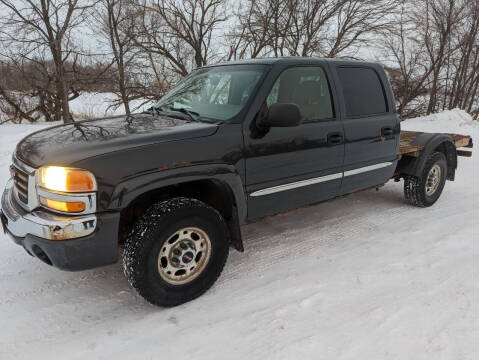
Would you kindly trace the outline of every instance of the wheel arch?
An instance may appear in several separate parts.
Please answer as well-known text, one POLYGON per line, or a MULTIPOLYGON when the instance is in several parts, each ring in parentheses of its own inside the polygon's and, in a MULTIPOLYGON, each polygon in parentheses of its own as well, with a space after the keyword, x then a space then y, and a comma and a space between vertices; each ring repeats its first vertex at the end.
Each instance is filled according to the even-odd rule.
POLYGON ((450 135, 435 133, 423 133, 417 137, 411 144, 417 146, 422 146, 423 149, 418 157, 405 156, 399 161, 398 168, 399 173, 409 175, 420 177, 422 176, 422 171, 430 155, 436 152, 440 152, 445 155, 447 162, 447 180, 453 181, 455 178, 455 172, 457 168, 457 152, 454 141, 450 135))
POLYGON ((223 217, 228 225, 230 233, 231 245, 239 251, 243 251, 243 246, 240 228, 240 224, 246 217, 246 201, 241 178, 232 166, 207 166, 200 169, 196 166, 190 168, 169 170, 135 177, 119 184, 113 192, 112 201, 112 206, 121 211, 120 224, 120 243, 124 239, 121 235, 127 231, 132 222, 136 218, 153 203, 179 196, 192 198, 202 201, 216 209, 223 217))

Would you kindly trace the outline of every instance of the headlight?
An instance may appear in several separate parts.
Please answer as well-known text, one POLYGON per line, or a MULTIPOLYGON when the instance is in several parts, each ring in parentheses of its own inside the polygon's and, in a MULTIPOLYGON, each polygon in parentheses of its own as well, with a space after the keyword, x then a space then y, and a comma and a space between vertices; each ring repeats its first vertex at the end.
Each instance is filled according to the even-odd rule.
POLYGON ((37 175, 37 193, 40 204, 47 208, 63 213, 91 213, 95 212, 96 205, 96 194, 93 192, 97 190, 96 180, 93 174, 86 170, 74 168, 55 166, 46 166, 39 169, 37 175))
POLYGON ((47 166, 39 169, 37 180, 39 186, 48 190, 63 192, 83 192, 96 191, 97 187, 95 177, 89 171, 73 168, 54 166, 47 166))

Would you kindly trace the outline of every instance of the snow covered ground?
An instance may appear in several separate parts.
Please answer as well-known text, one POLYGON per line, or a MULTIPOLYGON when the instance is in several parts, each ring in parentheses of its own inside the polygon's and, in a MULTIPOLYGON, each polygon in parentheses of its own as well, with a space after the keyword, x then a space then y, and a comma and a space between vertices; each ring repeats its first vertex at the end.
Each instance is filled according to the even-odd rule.
MULTIPOLYGON (((98 117, 111 116, 125 113, 124 107, 123 105, 116 107, 112 105, 118 98, 114 93, 99 93, 83 92, 75 99, 69 102, 71 112, 74 119, 81 120, 98 117)), ((130 102, 131 112, 140 112, 152 105, 153 104, 140 100, 134 100, 130 102)), ((23 107, 27 109, 35 107, 33 105, 27 106, 25 104, 34 104, 38 101, 36 98, 22 95, 21 96, 24 103, 23 107)), ((0 105, 0 124, 11 118, 4 113, 3 114, 0 105)), ((39 121, 44 122, 43 116, 39 121)), ((23 123, 29 123, 25 119, 23 123)))
MULTIPOLYGON (((114 93, 92 93, 84 92, 80 96, 69 103, 71 112, 73 113, 75 118, 86 119, 97 117, 117 115, 125 113, 123 105, 116 108, 114 108, 110 105, 119 98, 114 93)), ((131 112, 140 112, 152 105, 142 105, 143 101, 139 100, 135 100, 130 103, 131 112)))
MULTIPOLYGON (((479 157, 476 153, 471 159, 461 157, 456 182, 448 182, 440 200, 433 208, 421 209, 407 205, 403 200, 402 183, 389 183, 379 191, 367 191, 275 217, 271 217, 243 228, 246 252, 241 254, 232 250, 224 272, 215 286, 199 299, 172 309, 157 308, 148 304, 135 294, 124 278, 119 264, 90 271, 71 273, 54 269, 27 255, 21 248, 0 234, 0 359, 261 359, 381 359, 476 359, 479 352, 479 185, 479 157)), ((479 145, 479 123, 473 123, 465 112, 454 110, 428 117, 410 120, 402 124, 406 129, 471 134, 479 145)), ((10 155, 18 139, 42 126, 0 125, 0 187, 7 181, 10 155)))

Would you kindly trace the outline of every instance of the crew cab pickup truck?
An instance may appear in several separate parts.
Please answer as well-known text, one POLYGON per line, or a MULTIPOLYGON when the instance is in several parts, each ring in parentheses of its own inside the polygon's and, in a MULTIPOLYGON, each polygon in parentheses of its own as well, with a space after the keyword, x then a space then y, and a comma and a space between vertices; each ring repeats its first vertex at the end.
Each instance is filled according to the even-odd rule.
POLYGON ((401 132, 392 91, 383 67, 375 63, 309 58, 279 58, 233 62, 196 69, 153 106, 143 113, 84 121, 51 127, 29 135, 19 142, 13 154, 12 175, 2 196, 1 219, 5 232, 31 255, 48 264, 67 270, 80 270, 116 263, 121 253, 125 274, 131 285, 149 302, 162 306, 174 306, 196 298, 212 286, 224 267, 230 247, 243 251, 240 225, 249 221, 369 188, 377 188, 391 179, 404 180, 404 196, 413 206, 428 207, 437 202, 447 180, 454 180, 458 155, 470 156, 471 152, 456 148, 472 146, 471 138, 465 135, 401 132))

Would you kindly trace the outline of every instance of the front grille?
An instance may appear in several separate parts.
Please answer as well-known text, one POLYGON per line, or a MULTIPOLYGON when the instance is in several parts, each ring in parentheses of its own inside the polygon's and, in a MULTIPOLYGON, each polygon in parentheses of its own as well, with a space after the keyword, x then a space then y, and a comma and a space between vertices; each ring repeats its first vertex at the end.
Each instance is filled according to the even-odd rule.
POLYGON ((15 166, 12 166, 12 172, 14 184, 17 194, 18 199, 25 204, 28 204, 28 181, 29 177, 28 174, 21 170, 15 166))

